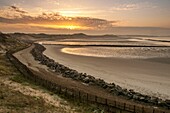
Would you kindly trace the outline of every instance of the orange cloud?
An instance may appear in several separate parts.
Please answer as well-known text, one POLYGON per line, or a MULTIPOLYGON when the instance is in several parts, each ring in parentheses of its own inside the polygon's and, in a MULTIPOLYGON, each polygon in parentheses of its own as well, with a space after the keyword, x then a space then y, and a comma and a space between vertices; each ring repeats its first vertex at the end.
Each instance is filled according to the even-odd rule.
MULTIPOLYGON (((47 13, 43 12, 43 13, 39 15, 33 16, 27 12, 15 6, 10 6, 10 9, 12 9, 12 12, 11 12, 14 16, 9 18, 6 16, 3 15, 6 13, 0 13, 0 21, 1 23, 12 24, 26 24, 32 26, 52 28, 61 29, 73 29, 71 30, 78 29, 82 30, 87 29, 97 29, 99 30, 112 28, 117 21, 110 21, 102 19, 97 18, 83 17, 69 17, 63 16, 58 13, 47 13)), ((6 12, 8 13, 8 9, 6 12)))

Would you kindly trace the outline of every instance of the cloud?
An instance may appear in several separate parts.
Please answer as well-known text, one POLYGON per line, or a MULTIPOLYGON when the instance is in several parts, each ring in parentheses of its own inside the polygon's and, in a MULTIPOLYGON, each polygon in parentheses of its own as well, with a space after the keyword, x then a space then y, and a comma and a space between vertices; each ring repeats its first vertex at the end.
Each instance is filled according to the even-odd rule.
POLYGON ((139 9, 139 5, 135 4, 124 4, 122 5, 116 6, 111 9, 112 10, 124 11, 131 10, 139 9))
POLYGON ((59 1, 57 0, 46 0, 48 3, 56 5, 60 5, 59 1))
POLYGON ((16 12, 24 14, 29 13, 15 6, 10 6, 10 9, 16 12))
POLYGON ((58 12, 54 13, 48 13, 44 12, 41 14, 34 16, 32 16, 27 12, 15 6, 10 6, 11 9, 12 7, 13 12, 10 12, 15 14, 16 12, 19 13, 19 16, 14 16, 12 19, 11 17, 9 18, 2 15, 0 15, 0 21, 1 23, 14 24, 25 24, 30 25, 35 27, 35 26, 39 27, 43 27, 60 29, 65 28, 67 29, 67 25, 69 27, 70 25, 70 29, 75 29, 73 28, 80 29, 96 29, 100 30, 104 29, 108 29, 114 26, 115 23, 117 23, 117 21, 110 21, 103 19, 96 18, 84 17, 68 17, 60 15, 58 12))
POLYGON ((113 10, 120 11, 127 11, 141 9, 155 8, 157 8, 157 6, 152 3, 148 2, 141 2, 141 3, 127 4, 118 4, 112 7, 111 10, 112 10, 115 11, 113 10))
POLYGON ((14 6, 9 6, 7 7, 6 5, 5 7, 1 7, 0 10, 0 17, 3 17, 9 19, 9 18, 13 19, 11 18, 17 18, 25 16, 23 15, 28 15, 28 12, 21 9, 21 8, 14 6))

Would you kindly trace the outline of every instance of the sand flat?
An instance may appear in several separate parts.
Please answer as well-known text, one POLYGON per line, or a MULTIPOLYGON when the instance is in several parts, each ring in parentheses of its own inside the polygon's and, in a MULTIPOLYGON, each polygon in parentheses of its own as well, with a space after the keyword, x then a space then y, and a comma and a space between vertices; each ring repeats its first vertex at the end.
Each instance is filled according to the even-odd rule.
POLYGON ((63 47, 62 46, 52 45, 43 45, 47 48, 44 54, 58 62, 65 65, 80 72, 83 72, 94 76, 97 78, 101 78, 108 82, 113 82, 125 88, 129 89, 133 89, 138 92, 145 94, 159 97, 163 99, 170 99, 170 88, 169 90, 170 82, 170 64, 153 60, 131 59, 110 58, 91 57, 74 55, 63 53, 60 51, 63 47))

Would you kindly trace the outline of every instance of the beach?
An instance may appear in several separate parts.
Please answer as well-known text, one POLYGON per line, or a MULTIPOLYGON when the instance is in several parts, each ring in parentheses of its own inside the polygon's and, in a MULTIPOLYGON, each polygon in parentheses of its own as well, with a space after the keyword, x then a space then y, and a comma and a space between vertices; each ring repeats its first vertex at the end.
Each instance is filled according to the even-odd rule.
POLYGON ((118 58, 102 57, 84 56, 69 54, 62 52, 60 50, 66 46, 52 45, 43 45, 46 49, 44 53, 45 55, 66 66, 76 70, 79 72, 86 73, 95 77, 103 79, 107 82, 112 83, 114 82, 115 84, 119 85, 124 88, 128 89, 132 89, 137 92, 148 95, 158 97, 162 99, 170 99, 170 88, 169 90, 170 82, 170 74, 169 76, 170 70, 170 59, 168 58, 161 58, 139 59, 132 59, 118 58))

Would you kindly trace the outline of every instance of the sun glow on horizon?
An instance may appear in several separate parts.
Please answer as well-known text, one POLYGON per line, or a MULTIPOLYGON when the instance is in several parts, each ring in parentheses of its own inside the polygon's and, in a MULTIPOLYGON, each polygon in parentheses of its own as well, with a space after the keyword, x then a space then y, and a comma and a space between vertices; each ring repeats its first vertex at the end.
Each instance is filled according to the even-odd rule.
POLYGON ((58 25, 44 24, 28 24, 31 26, 36 26, 48 28, 61 29, 75 30, 87 30, 92 28, 84 26, 72 25, 58 25))
POLYGON ((74 26, 70 25, 72 26, 65 26, 65 28, 72 30, 76 29, 77 28, 81 28, 78 26, 74 26))

